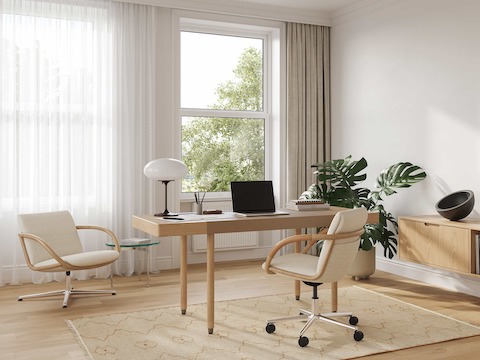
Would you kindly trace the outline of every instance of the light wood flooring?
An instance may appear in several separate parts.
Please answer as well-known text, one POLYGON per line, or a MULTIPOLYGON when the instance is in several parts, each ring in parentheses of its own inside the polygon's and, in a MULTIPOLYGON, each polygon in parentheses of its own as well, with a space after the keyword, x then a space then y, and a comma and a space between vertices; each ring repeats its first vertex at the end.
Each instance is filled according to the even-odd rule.
MULTIPOLYGON (((45 360, 66 359, 84 359, 82 352, 65 324, 65 319, 73 319, 81 317, 153 308, 166 305, 179 306, 179 270, 169 270, 151 275, 149 288, 145 286, 145 275, 140 282, 137 276, 113 278, 117 296, 76 297, 72 299, 67 309, 61 308, 61 299, 57 297, 48 299, 17 301, 19 295, 60 289, 64 284, 60 283, 0 287, 0 360, 25 359, 45 360)), ((340 286, 355 284, 446 315, 480 326, 480 298, 444 290, 383 272, 378 271, 368 280, 356 281, 346 278, 340 282, 340 286)), ((291 280, 278 276, 265 274, 260 266, 260 261, 216 263, 215 286, 216 300, 223 300, 293 292, 293 284, 291 280)), ((468 338, 377 355, 369 356, 368 359, 478 359, 480 355, 480 336, 468 338)), ((206 302, 206 277, 204 265, 190 265, 188 275, 188 302, 192 304, 206 302)), ((108 288, 110 284, 109 280, 90 280, 73 283, 82 288, 108 288)))

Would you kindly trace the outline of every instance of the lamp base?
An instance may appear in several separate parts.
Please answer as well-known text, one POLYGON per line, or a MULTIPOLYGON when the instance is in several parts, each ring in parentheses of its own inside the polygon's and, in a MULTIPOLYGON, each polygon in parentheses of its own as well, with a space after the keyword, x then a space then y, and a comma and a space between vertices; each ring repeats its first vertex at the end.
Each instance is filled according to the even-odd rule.
POLYGON ((172 213, 167 210, 163 211, 165 212, 154 214, 155 217, 163 217, 178 216, 178 214, 176 213, 172 213))

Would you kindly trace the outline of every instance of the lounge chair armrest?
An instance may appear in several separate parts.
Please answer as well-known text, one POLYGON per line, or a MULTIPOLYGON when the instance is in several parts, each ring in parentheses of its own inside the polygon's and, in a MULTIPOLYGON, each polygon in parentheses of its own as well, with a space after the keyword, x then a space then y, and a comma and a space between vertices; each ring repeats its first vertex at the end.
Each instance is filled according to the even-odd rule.
POLYGON ((96 230, 101 231, 109 235, 115 246, 115 250, 119 252, 121 251, 121 248, 117 238, 114 233, 110 230, 104 227, 92 225, 78 225, 75 227, 79 230, 96 230))
POLYGON ((20 241, 28 266, 33 270, 40 271, 44 271, 50 268, 54 268, 58 265, 54 265, 39 267, 35 266, 31 261, 27 251, 25 243, 25 239, 28 239, 34 241, 43 247, 61 266, 65 267, 67 266, 72 266, 66 262, 59 256, 55 252, 49 244, 45 242, 42 238, 36 235, 29 233, 22 233, 24 232, 18 234, 20 241))

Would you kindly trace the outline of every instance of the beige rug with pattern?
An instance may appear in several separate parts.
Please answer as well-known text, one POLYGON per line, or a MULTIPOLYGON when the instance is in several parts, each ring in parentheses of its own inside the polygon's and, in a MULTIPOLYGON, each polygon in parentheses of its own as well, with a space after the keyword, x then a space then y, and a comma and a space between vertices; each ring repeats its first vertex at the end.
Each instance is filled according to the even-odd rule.
MULTIPOLYGON (((298 345, 298 334, 303 322, 276 323, 276 332, 269 334, 265 331, 266 319, 298 314, 298 308, 310 309, 310 300, 307 293, 302 294, 302 300, 296 302, 291 294, 217 302, 215 306, 215 328, 212 336, 207 333, 205 304, 189 305, 186 315, 181 315, 178 307, 166 308, 68 320, 66 322, 90 359, 132 360, 169 359, 258 359, 262 360, 273 359, 345 359, 476 335, 480 335, 480 328, 374 292, 353 286, 339 289, 339 311, 352 311, 359 319, 359 329, 366 335, 361 342, 354 341, 352 331, 335 325, 317 322, 306 333, 311 342, 304 349, 298 345)), ((328 308, 330 293, 328 289, 319 291, 319 298, 328 308)))

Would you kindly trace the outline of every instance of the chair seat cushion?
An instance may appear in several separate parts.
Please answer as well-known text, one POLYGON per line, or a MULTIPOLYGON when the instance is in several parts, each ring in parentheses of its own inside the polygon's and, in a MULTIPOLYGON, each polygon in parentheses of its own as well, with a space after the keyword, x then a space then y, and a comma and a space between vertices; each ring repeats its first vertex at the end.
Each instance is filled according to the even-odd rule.
MULTIPOLYGON (((306 254, 296 253, 291 253, 284 255, 275 257, 271 262, 270 270, 274 272, 278 272, 275 270, 279 270, 279 274, 287 272, 289 275, 294 277, 300 280, 303 280, 303 277, 311 277, 316 275, 318 261, 318 257, 306 254)), ((261 266, 265 269, 265 263, 261 266)))
MULTIPOLYGON (((120 254, 116 251, 108 250, 100 250, 96 251, 86 252, 63 256, 61 258, 73 266, 77 267, 86 267, 84 268, 92 267, 101 266, 109 264, 117 260, 120 254)), ((62 267, 55 259, 50 259, 34 264, 35 266, 40 267, 53 265, 57 265, 59 266, 48 270, 50 272, 70 270, 74 270, 62 267)))

